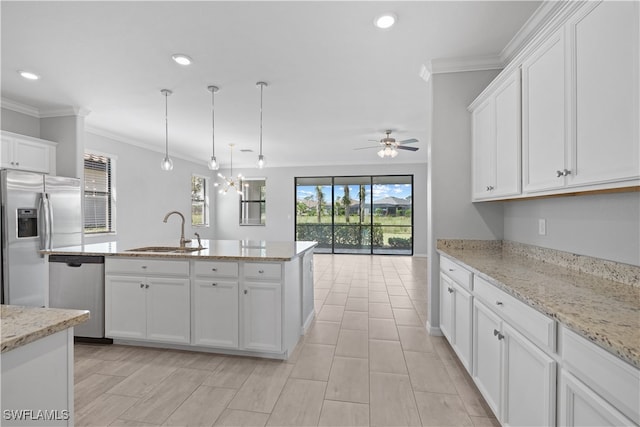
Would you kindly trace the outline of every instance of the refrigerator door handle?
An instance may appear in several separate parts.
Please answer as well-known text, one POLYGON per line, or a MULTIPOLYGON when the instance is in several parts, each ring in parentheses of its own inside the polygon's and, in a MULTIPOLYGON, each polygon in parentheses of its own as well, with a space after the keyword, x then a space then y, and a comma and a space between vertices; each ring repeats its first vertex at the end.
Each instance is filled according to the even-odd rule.
POLYGON ((42 226, 40 236, 40 249, 42 250, 49 249, 50 245, 51 230, 50 209, 49 198, 47 193, 42 193, 39 203, 39 216, 42 220, 41 222, 42 226))

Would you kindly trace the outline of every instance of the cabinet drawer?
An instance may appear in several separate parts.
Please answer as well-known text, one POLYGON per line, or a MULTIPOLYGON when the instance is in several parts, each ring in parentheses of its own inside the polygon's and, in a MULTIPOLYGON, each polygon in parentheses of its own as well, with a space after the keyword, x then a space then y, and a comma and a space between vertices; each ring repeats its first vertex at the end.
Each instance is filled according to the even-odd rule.
POLYGON ((640 424, 640 410, 638 404, 640 400, 640 370, 623 361, 600 347, 566 328, 561 327, 561 347, 560 351, 565 369, 567 369, 611 404, 635 422, 640 424))
POLYGON ((478 276, 474 276, 474 294, 486 302, 497 313, 508 320, 512 325, 518 329, 537 344, 551 352, 555 351, 556 334, 555 321, 493 285, 478 276))
POLYGON ((238 264, 234 262, 205 261, 204 261, 196 261, 194 265, 194 271, 196 276, 217 277, 238 277, 238 264))
POLYGON ((443 256, 440 256, 440 269, 446 274, 453 279, 460 285, 471 291, 472 273, 454 262, 443 256))
POLYGON ((256 279, 277 280, 281 280, 281 264, 255 263, 244 263, 244 277, 256 279))
POLYGON ((136 258, 125 258, 113 259, 107 258, 105 261, 105 274, 126 274, 149 275, 178 276, 189 276, 189 260, 152 260, 136 258))

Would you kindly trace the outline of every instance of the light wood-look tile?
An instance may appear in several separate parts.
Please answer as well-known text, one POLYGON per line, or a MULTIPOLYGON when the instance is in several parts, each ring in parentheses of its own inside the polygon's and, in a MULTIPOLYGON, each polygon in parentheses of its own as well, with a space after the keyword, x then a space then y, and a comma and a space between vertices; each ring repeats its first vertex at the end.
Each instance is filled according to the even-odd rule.
POLYGON ((389 319, 369 318, 369 339, 392 340, 398 341, 399 339, 398 333, 395 321, 393 319, 389 319))
POLYGON ((108 425, 118 418, 118 417, 137 402, 138 398, 106 394, 101 394, 81 408, 75 407, 75 418, 74 422, 76 426, 108 425))
POLYGON ((291 378, 287 381, 266 425, 275 426, 308 426, 317 425, 322 407, 327 382, 296 379, 291 378))
POLYGON ((500 423, 498 422, 496 418, 483 417, 479 417, 471 416, 471 420, 474 426, 481 427, 500 427, 500 423))
POLYGON ((416 391, 415 396, 416 402, 423 426, 473 426, 472 422, 468 415, 460 398, 456 395, 421 392, 416 391))
POLYGON ((211 426, 217 419, 225 409, 227 405, 235 395, 236 391, 232 389, 210 387, 201 385, 174 411, 164 424, 170 426, 211 426))
POLYGON ((153 423, 163 423, 201 384, 203 380, 202 371, 194 369, 178 368, 166 378, 150 393, 140 400, 119 417, 123 419, 153 423))
POLYGON ((370 372, 376 372, 389 373, 406 374, 408 373, 405 362, 404 357, 400 343, 397 341, 375 340, 369 340, 369 350, 370 372))
POLYGON ((448 394, 457 394, 456 389, 443 364, 438 357, 436 353, 426 353, 405 351, 404 355, 412 385, 415 391, 419 391, 448 394))
POLYGON ((270 413, 272 410, 287 380, 293 369, 293 365, 281 362, 264 362, 258 364, 239 390, 234 398, 228 405, 228 409, 237 409, 256 412, 270 413))
POLYGON ((368 313, 364 312, 352 311, 345 311, 343 317, 341 325, 341 329, 368 331, 368 313))
POLYGON ((363 359, 340 357, 336 356, 334 359, 327 387, 325 398, 329 400, 343 401, 361 403, 369 403, 369 365, 367 359, 363 359))
POLYGON ((368 345, 369 335, 367 331, 352 330, 342 329, 340 333, 335 353, 336 356, 340 356, 362 358, 368 358, 369 352, 368 345))
POLYGON ((472 416, 487 417, 494 417, 494 414, 482 397, 477 388, 461 363, 456 358, 451 359, 442 359, 444 366, 453 382, 458 394, 462 400, 468 414, 472 416))
POLYGON ((317 317, 317 320, 322 321, 337 322, 341 322, 343 314, 345 310, 345 306, 337 305, 331 305, 325 304, 322 308, 317 317))
POLYGON ((261 363, 260 359, 255 358, 233 357, 227 357, 220 363, 214 372, 206 376, 203 381, 203 385, 214 387, 236 388, 240 388, 252 373, 256 366, 261 363))
POLYGON ((369 312, 369 303, 368 298, 364 298, 348 297, 347 302, 345 306, 345 310, 350 311, 365 312, 369 312))
POLYGON ((99 373, 101 366, 105 361, 98 359, 89 358, 81 357, 82 358, 76 357, 74 363, 74 383, 78 383, 91 375, 95 373, 99 373))
POLYGON ((372 303, 384 303, 389 304, 389 297, 386 291, 387 290, 383 291, 370 291, 369 294, 369 302, 372 303))
POLYGON ((335 350, 335 346, 319 344, 307 344, 305 343, 294 369, 291 374, 291 377, 296 378, 323 381, 327 381, 328 379, 335 350))
POLYGON ((253 427, 264 427, 269 417, 270 414, 246 411, 226 409, 219 417, 214 426, 253 427))
POLYGON ((369 426, 369 405, 349 402, 344 402, 325 400, 323 406, 318 426, 323 426, 346 427, 344 426, 359 427, 365 427, 369 426))
POLYGON ((336 322, 329 322, 316 320, 309 330, 304 338, 304 343, 309 343, 335 345, 337 342, 340 329, 340 323, 336 322))
POLYGON ((407 292, 402 285, 398 285, 400 286, 387 286, 387 291, 389 296, 408 296, 407 292))
POLYGON ((393 319, 393 312, 390 304, 386 303, 369 303, 369 310, 368 308, 370 318, 376 318, 393 319))
POLYGON ((178 368, 169 368, 165 366, 161 366, 148 364, 144 366, 139 370, 126 378, 108 391, 112 394, 115 394, 136 397, 143 397, 157 386, 161 382, 175 371, 178 368))
POLYGON ((407 351, 428 352, 433 352, 435 351, 425 327, 403 326, 398 326, 398 331, 403 350, 407 351))
POLYGON ((407 375, 372 372, 370 376, 370 420, 371 426, 420 426, 421 423, 409 378, 407 375))
POLYGON ((412 309, 413 305, 411 300, 408 296, 404 295, 393 295, 389 297, 392 308, 403 308, 412 309))
POLYGON ((417 313, 413 308, 409 309, 401 308, 393 308, 392 310, 394 315, 395 321, 398 326, 423 326, 417 313))
MULTIPOLYGON (((126 420, 118 418, 108 425, 111 427, 160 427, 160 424, 144 423, 145 422, 126 420)), ((89 424, 92 426, 102 426, 102 424, 89 424)))
POLYGON ((339 292, 331 291, 327 296, 324 302, 325 304, 332 305, 340 305, 344 306, 346 303, 347 297, 349 295, 345 292, 339 292))
POLYGON ((368 298, 369 293, 368 288, 368 286, 360 287, 354 287, 352 286, 348 294, 349 298, 355 297, 358 298, 368 298))
POLYGON ((132 362, 125 360, 120 360, 118 361, 103 361, 96 372, 104 375, 120 376, 127 377, 133 374, 145 366, 142 362, 132 362))
POLYGON ((333 292, 344 293, 348 293, 350 289, 350 279, 343 279, 345 283, 336 283, 332 286, 331 291, 333 292))
POLYGON ((119 383, 123 381, 123 377, 113 376, 98 374, 91 374, 83 380, 74 385, 74 404, 76 410, 81 411, 95 399, 112 388, 119 383))

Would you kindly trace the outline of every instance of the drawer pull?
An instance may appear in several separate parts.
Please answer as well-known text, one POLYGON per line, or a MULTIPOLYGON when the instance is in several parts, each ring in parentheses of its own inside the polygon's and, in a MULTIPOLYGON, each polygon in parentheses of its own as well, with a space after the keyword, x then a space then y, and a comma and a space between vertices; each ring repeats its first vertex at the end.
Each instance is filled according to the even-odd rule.
POLYGON ((148 289, 149 287, 148 283, 146 286, 145 284, 145 288, 148 289))
POLYGON ((455 291, 450 287, 447 288, 447 289, 449 293, 453 293, 455 291))
POLYGON ((140 267, 143 269, 147 269, 147 267, 148 266, 144 265, 140 267))
POLYGON ((245 289, 244 292, 244 294, 247 294, 248 292, 249 291, 245 289))
POLYGON ((448 271, 451 272, 455 271, 455 269, 453 269, 449 268, 448 271))
POLYGON ((213 285, 214 287, 218 285, 217 283, 212 283, 212 287, 213 285))
POLYGON ((496 301, 496 305, 498 306, 502 306, 504 305, 502 301, 496 301))
POLYGON ((258 272, 259 274, 263 274, 264 272, 264 270, 259 270, 258 272))
POLYGON ((140 285, 140 288, 144 288, 144 284, 142 282, 140 285))
POLYGON ((504 335, 499 332, 498 330, 494 329, 494 336, 497 336, 498 340, 500 340, 504 339, 504 335))
POLYGON ((217 272, 217 268, 213 268, 211 269, 213 272, 217 272))

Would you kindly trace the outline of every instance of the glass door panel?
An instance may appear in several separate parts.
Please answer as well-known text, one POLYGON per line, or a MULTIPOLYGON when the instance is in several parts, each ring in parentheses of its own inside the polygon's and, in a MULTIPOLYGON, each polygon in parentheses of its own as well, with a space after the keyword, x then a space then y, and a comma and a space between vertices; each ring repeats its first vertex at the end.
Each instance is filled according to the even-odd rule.
POLYGON ((361 253, 370 254, 372 246, 371 219, 371 177, 335 177, 333 187, 334 253, 361 253))
POLYGON ((412 217, 413 176, 373 176, 372 180, 373 184, 373 247, 372 254, 412 254, 412 240, 413 236, 412 217))
POLYGON ((296 178, 296 240, 309 241, 317 241, 318 245, 315 249, 315 253, 332 253, 333 249, 332 182, 332 177, 325 177, 321 178, 296 178))

